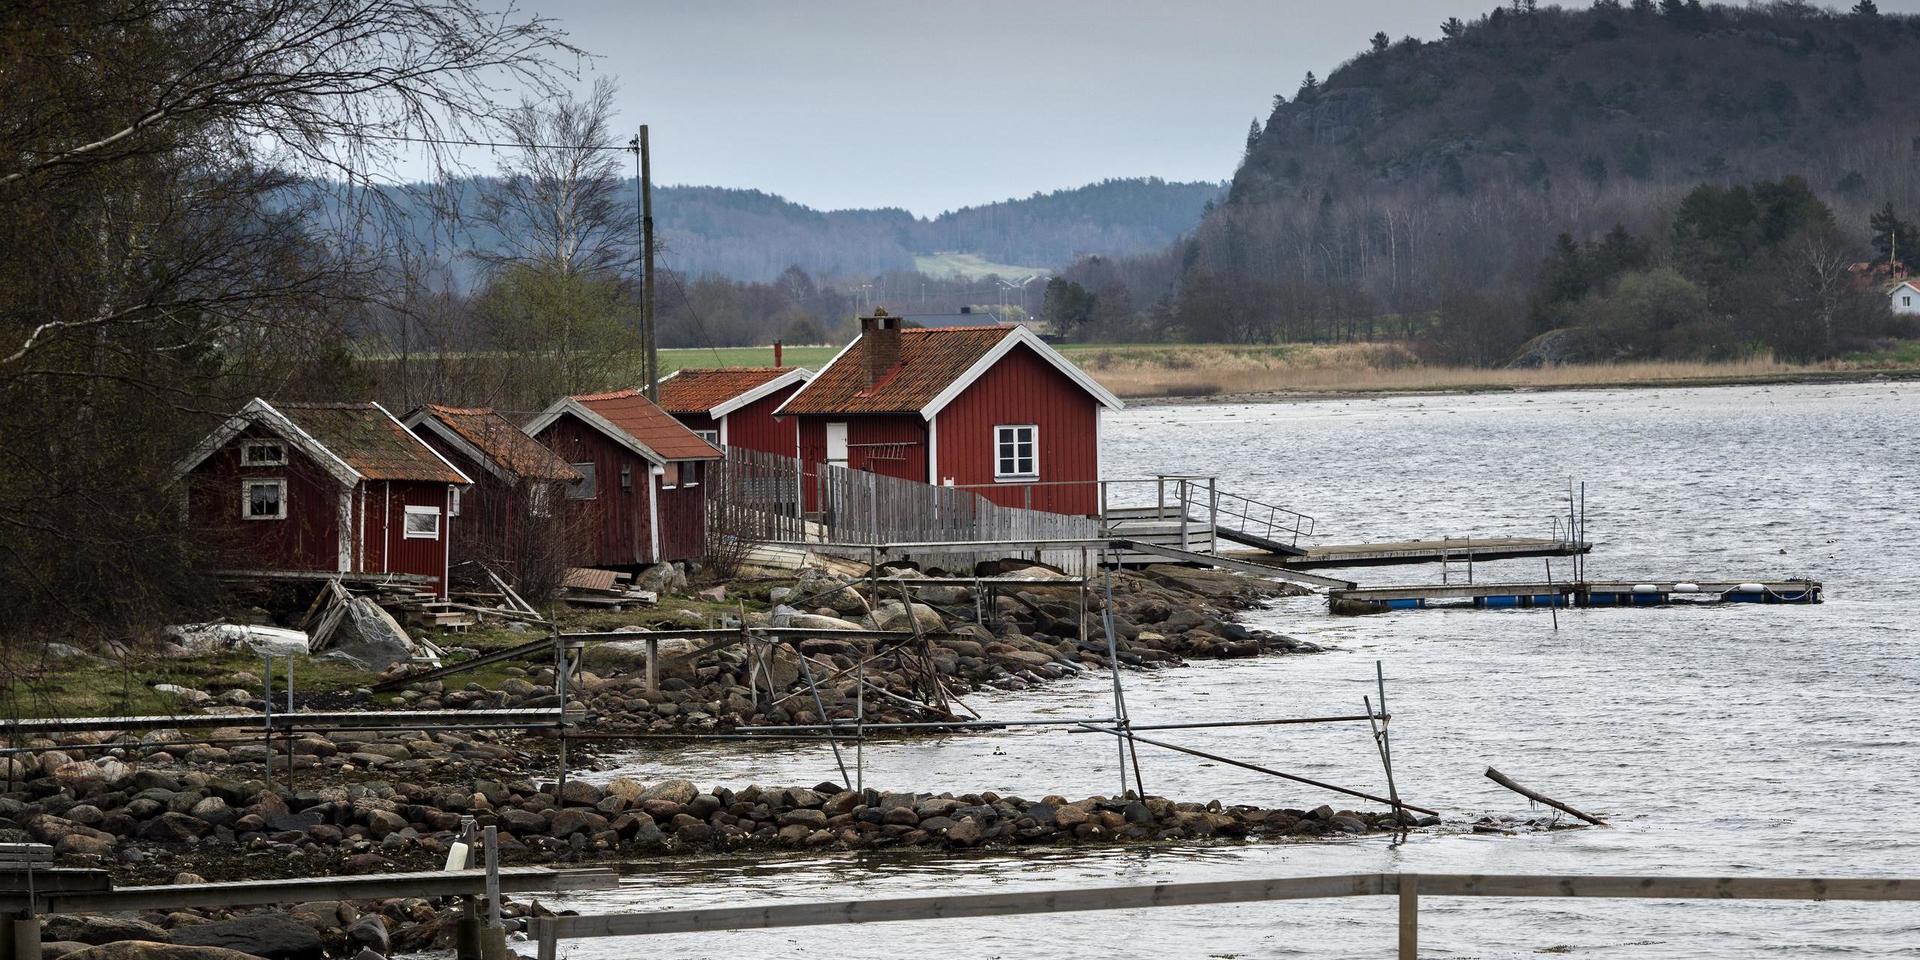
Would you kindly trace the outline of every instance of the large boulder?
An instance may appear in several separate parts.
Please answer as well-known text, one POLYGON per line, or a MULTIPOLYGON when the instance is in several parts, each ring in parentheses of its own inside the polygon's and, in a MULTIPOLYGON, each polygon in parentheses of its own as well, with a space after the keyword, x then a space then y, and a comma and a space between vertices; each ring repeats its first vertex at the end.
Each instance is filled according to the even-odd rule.
POLYGON ((919 631, 932 633, 945 632, 946 624, 940 614, 931 607, 921 603, 912 603, 911 620, 905 605, 895 599, 881 603, 875 610, 873 616, 876 628, 882 630, 913 630, 917 622, 919 631))
POLYGON ((414 652, 414 645, 409 635, 392 616, 370 599, 356 596, 349 604, 346 612, 330 641, 330 648, 324 657, 344 660, 362 669, 377 672, 383 671, 394 664, 410 659, 414 652))
POLYGON ((70 941, 93 945, 129 940, 166 942, 171 939, 166 930, 152 923, 137 919, 93 914, 54 914, 43 918, 42 940, 70 941))
POLYGON ((60 960, 260 960, 259 956, 239 951, 209 946, 187 946, 149 941, 129 940, 88 947, 86 949, 60 954, 60 960))
POLYGON ((324 960, 325 945, 320 935, 308 925, 286 914, 263 914, 177 928, 173 933, 174 943, 191 946, 221 948, 272 960, 324 960))
POLYGON ((807 607, 827 607, 842 615, 857 615, 869 613, 869 606, 865 598, 857 591, 849 587, 844 578, 818 570, 810 569, 802 571, 796 585, 796 594, 789 601, 803 601, 807 607))
POLYGON ((658 563, 644 570, 633 578, 633 587, 640 590, 649 591, 661 596, 674 595, 684 595, 688 588, 688 582, 684 571, 678 564, 658 563))

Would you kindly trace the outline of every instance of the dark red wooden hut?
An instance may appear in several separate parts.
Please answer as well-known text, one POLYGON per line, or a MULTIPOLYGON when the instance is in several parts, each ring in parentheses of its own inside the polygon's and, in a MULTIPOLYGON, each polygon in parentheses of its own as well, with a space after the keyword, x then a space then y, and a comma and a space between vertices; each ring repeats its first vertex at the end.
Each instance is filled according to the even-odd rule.
MULTIPOLYGON (((827 463, 930 483, 965 486, 1004 506, 1025 506, 1058 513, 1092 515, 1099 510, 1101 413, 1123 406, 1118 398, 1024 327, 1004 325, 903 329, 899 319, 880 310, 861 320, 862 333, 776 412, 799 420, 801 459, 808 465, 827 463)), ((818 508, 810 489, 808 509, 818 508)))
POLYGON ((659 383, 660 406, 702 438, 722 448, 735 447, 798 457, 798 422, 791 418, 776 418, 773 413, 814 375, 804 368, 774 366, 765 368, 681 369, 659 383))
POLYGON ((585 479, 569 489, 569 497, 595 501, 594 565, 629 566, 700 558, 706 552, 706 500, 702 484, 707 463, 720 458, 721 452, 648 400, 638 389, 563 398, 526 426, 526 432, 556 453, 585 479))
POLYGON ((489 408, 468 408, 429 404, 410 413, 403 422, 414 434, 475 481, 457 500, 462 537, 452 545, 452 564, 473 560, 493 566, 517 567, 527 551, 566 548, 545 534, 572 525, 563 522, 566 491, 583 480, 579 472, 508 419, 489 408))
POLYGON ((214 431, 176 468, 185 486, 186 518, 223 567, 231 569, 363 573, 402 573, 433 577, 444 597, 454 514, 460 490, 472 480, 412 433, 378 403, 272 403, 256 398, 214 431))

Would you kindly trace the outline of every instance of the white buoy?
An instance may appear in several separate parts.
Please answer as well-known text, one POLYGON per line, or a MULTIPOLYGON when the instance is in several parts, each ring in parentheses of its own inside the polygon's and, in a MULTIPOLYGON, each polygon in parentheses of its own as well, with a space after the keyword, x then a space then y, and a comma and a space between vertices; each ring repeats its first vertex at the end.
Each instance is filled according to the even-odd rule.
POLYGON ((1656 585, 1649 583, 1637 584, 1632 588, 1632 592, 1637 593, 1658 593, 1659 589, 1656 585))
POLYGON ((1700 587, 1697 583, 1685 582, 1675 584, 1675 592, 1688 593, 1700 592, 1700 587))
POLYGON ((1735 592, 1748 593, 1764 593, 1768 591, 1764 584, 1752 582, 1738 584, 1735 588, 1735 592))

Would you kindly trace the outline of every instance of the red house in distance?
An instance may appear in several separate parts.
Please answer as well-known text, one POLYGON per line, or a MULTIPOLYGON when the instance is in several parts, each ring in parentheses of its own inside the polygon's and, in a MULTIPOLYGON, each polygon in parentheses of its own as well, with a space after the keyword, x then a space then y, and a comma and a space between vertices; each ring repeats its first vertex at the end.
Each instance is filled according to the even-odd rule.
POLYGON ((491 409, 428 404, 407 415, 402 424, 475 482, 457 498, 462 538, 452 549, 454 565, 470 560, 509 565, 542 540, 542 526, 548 526, 568 488, 584 480, 577 471, 511 421, 491 409))
POLYGON ((1105 410, 1122 408, 1122 401, 1024 327, 1000 325, 902 329, 900 319, 880 310, 861 320, 862 332, 777 412, 799 421, 801 459, 807 465, 826 463, 924 482, 967 487, 997 503, 1067 514, 1092 515, 1099 511, 1101 417, 1105 410))
POLYGON ((272 403, 256 398, 210 434, 176 468, 176 476, 185 482, 185 518, 228 568, 372 574, 399 573, 432 577, 445 597, 449 548, 460 489, 471 484, 470 478, 420 440, 378 403, 272 403))
POLYGON ((681 369, 659 383, 660 406, 703 439, 722 448, 737 447, 793 457, 798 457, 798 423, 790 418, 776 419, 774 412, 814 376, 805 368, 787 368, 778 366, 779 351, 776 346, 776 366, 768 368, 681 369))
POLYGON ((625 567, 699 558, 706 553, 706 500, 702 485, 706 463, 721 458, 721 452, 658 407, 635 389, 562 398, 527 426, 524 431, 557 454, 585 479, 568 489, 568 497, 594 501, 596 516, 591 563, 601 566, 625 567))

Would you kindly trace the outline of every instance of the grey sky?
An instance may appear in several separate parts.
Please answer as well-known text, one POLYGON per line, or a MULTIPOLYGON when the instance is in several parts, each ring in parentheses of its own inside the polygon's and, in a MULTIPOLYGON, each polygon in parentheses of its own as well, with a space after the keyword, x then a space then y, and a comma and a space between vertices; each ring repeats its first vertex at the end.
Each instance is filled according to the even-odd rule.
MULTIPOLYGON (((580 45, 601 57, 590 68, 620 79, 622 127, 650 123, 656 182, 760 188, 818 208, 901 206, 921 214, 1117 177, 1150 175, 1179 180, 1221 180, 1232 174, 1250 118, 1266 116, 1273 93, 1292 94, 1307 69, 1321 76, 1365 46, 1374 31, 1433 39, 1446 16, 1477 17, 1494 0, 1336 0, 1296 2, 1245 0, 966 0, 962 2, 715 0, 618 3, 599 0, 545 0, 530 7, 560 22, 580 45)), ((1920 8, 1920 0, 1880 0, 1883 10, 1920 8)))

